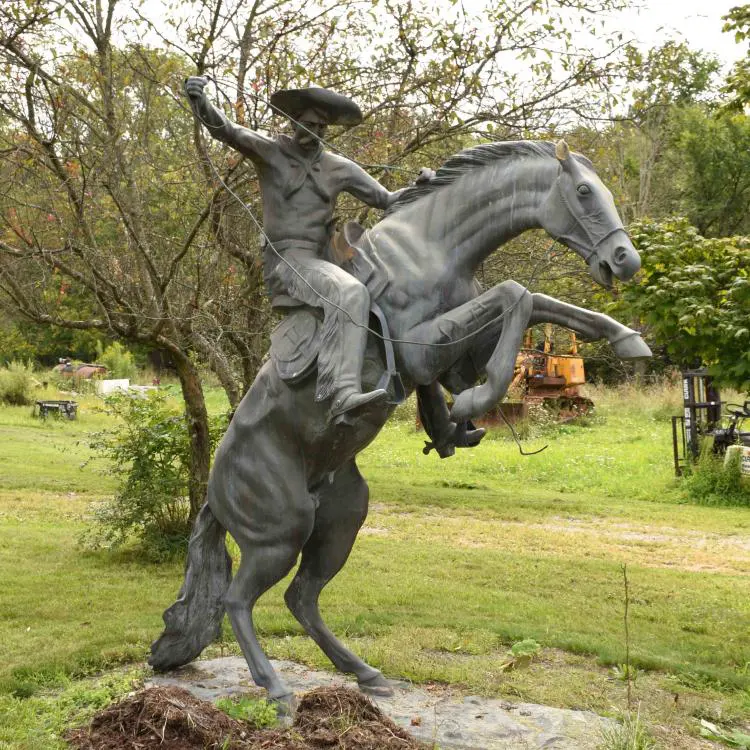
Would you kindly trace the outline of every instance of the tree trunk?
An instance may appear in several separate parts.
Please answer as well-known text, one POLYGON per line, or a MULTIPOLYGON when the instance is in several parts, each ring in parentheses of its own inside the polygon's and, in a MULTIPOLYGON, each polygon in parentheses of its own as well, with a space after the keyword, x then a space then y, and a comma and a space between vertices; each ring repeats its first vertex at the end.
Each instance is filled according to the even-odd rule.
POLYGON ((208 362, 211 369, 217 376, 227 396, 232 410, 236 409, 242 399, 243 393, 240 388, 240 382, 235 376, 228 358, 222 349, 212 345, 206 337, 194 331, 193 336, 193 342, 199 351, 208 362))
POLYGON ((206 498, 207 485, 210 466, 211 451, 208 416, 200 376, 195 366, 187 355, 173 353, 174 362, 180 379, 185 406, 190 442, 190 466, 189 489, 190 513, 191 520, 195 519, 206 498))

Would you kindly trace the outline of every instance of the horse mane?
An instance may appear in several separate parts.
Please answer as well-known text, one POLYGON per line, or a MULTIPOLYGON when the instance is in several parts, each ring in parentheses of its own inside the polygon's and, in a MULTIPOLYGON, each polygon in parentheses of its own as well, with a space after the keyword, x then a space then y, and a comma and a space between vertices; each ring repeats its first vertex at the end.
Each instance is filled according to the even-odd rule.
MULTIPOLYGON (((389 207, 385 212, 386 216, 451 183, 474 169, 483 167, 493 162, 528 157, 555 157, 555 144, 547 141, 503 141, 483 144, 468 148, 451 157, 438 169, 434 178, 428 182, 407 187, 389 207)), ((593 169, 592 163, 585 157, 576 153, 572 153, 576 160, 593 169)))

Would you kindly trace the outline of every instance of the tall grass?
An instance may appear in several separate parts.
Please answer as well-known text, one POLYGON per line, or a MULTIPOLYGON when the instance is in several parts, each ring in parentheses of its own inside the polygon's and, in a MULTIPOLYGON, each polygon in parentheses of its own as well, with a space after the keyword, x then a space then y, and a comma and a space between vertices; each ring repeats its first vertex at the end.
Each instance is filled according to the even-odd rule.
POLYGON ((698 504, 712 506, 729 506, 750 507, 750 480, 742 477, 739 454, 725 463, 724 458, 713 453, 710 445, 706 445, 698 461, 691 466, 683 481, 683 485, 687 499, 698 504))
POLYGON ((35 383, 33 375, 33 365, 29 362, 12 361, 7 367, 0 369, 0 403, 18 406, 28 405, 33 403, 35 383))
POLYGON ((628 712, 623 716, 621 722, 602 730, 600 743, 597 750, 656 750, 657 746, 640 717, 640 710, 635 713, 628 712))
POLYGON ((615 386, 606 386, 602 384, 590 385, 585 386, 585 394, 594 401, 596 411, 602 412, 639 414, 645 419, 657 421, 669 421, 672 416, 682 413, 682 396, 681 383, 678 373, 649 381, 636 379, 625 382, 615 386))

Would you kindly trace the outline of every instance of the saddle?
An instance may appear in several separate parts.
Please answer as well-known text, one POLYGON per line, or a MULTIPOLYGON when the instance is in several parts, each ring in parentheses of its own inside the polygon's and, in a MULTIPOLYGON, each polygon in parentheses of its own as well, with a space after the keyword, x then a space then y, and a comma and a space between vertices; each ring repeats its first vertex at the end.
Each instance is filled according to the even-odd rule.
MULTIPOLYGON (((392 403, 401 403, 405 398, 405 388, 395 365, 395 354, 387 321, 383 312, 376 302, 389 283, 387 271, 379 260, 363 228, 355 222, 348 222, 332 240, 328 260, 342 267, 365 285, 370 293, 370 327, 383 337, 378 339, 387 366, 375 388, 388 390, 392 403)), ((270 356, 280 378, 291 385, 303 382, 315 371, 322 335, 323 310, 311 307, 287 295, 277 295, 271 305, 285 316, 271 334, 271 345, 270 356)))

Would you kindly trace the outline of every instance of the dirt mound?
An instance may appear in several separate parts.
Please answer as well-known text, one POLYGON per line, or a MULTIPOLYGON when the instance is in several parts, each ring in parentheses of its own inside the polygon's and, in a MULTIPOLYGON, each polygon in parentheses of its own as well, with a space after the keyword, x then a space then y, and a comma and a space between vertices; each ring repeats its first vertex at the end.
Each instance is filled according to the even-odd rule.
POLYGON ((201 750, 207 748, 234 750, 418 750, 426 747, 396 725, 361 693, 345 688, 319 688, 302 696, 292 728, 283 730, 256 730, 248 728, 248 724, 231 718, 208 702, 200 700, 184 689, 175 687, 148 688, 98 713, 87 728, 76 729, 67 734, 66 739, 71 746, 80 750, 201 750))
POLYGON ((67 734, 66 739, 72 746, 81 750, 150 750, 155 747, 164 750, 201 750, 205 748, 220 747, 227 737, 231 738, 228 747, 242 747, 231 740, 242 740, 247 733, 246 726, 231 718, 211 704, 200 700, 182 688, 168 687, 146 689, 99 712, 93 719, 89 727, 75 730, 67 734))
POLYGON ((358 691, 342 688, 319 688, 304 695, 301 700, 294 720, 294 729, 302 735, 307 743, 305 748, 334 748, 338 750, 398 750, 428 747, 417 741, 387 717, 370 701, 358 691))

